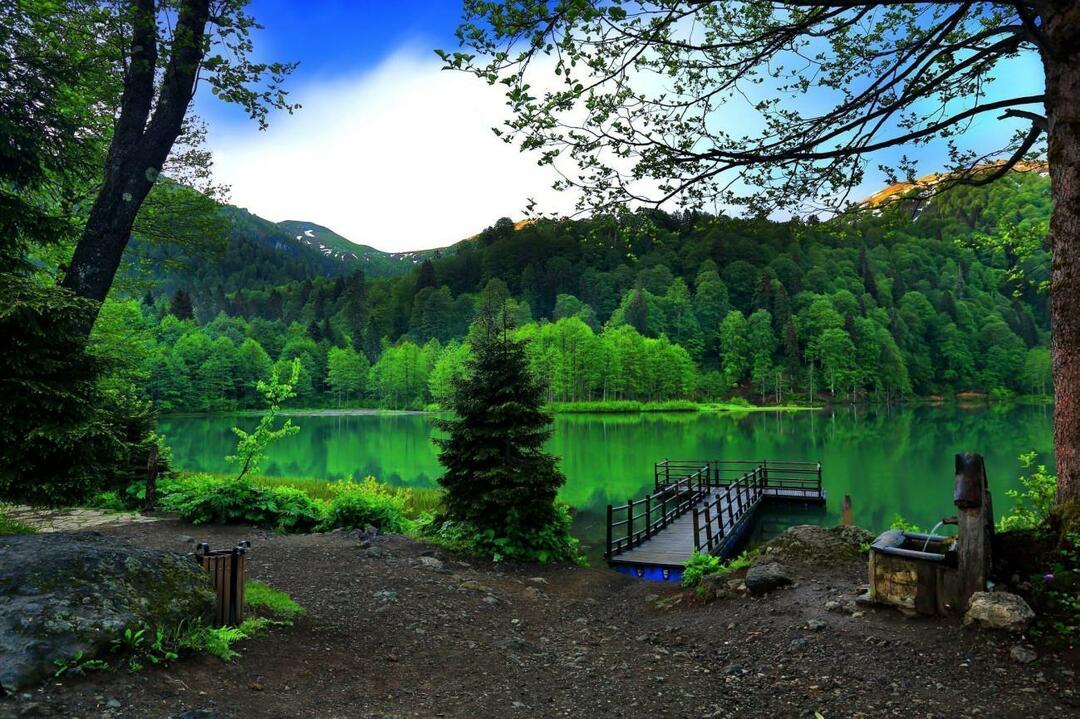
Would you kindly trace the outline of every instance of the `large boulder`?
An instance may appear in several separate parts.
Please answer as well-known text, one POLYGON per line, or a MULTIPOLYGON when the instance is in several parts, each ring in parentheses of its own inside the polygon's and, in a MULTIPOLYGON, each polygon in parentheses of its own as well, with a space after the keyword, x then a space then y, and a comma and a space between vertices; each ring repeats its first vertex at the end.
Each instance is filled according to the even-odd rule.
POLYGON ((963 618, 963 626, 974 626, 980 628, 1002 630, 1017 633, 1022 632, 1035 617, 1034 612, 1021 596, 1005 592, 975 592, 971 597, 968 609, 963 618))
POLYGON ((744 580, 746 588, 752 595, 758 596, 778 588, 792 584, 793 581, 787 569, 779 563, 772 562, 755 564, 748 570, 744 580))
POLYGON ((862 561, 862 545, 871 543, 875 536, 862 528, 851 526, 839 526, 828 528, 815 525, 796 525, 789 528, 762 546, 761 552, 753 560, 754 564, 776 563, 817 565, 851 561, 862 561))
POLYGON ((215 599, 209 575, 187 555, 136 547, 118 539, 94 533, 71 534, 51 533, 0 537, 0 653, 0 687, 8 691, 36 683, 56 672, 56 661, 69 661, 78 656, 90 658, 101 653, 128 628, 175 628, 183 622, 210 619, 215 599))

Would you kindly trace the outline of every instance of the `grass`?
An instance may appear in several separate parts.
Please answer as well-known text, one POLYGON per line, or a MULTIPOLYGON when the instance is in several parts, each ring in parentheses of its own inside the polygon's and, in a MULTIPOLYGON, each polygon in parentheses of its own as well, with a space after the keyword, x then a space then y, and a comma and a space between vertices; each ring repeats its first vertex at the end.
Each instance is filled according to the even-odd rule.
POLYGON ((585 401, 573 402, 553 402, 546 405, 549 411, 559 414, 592 413, 629 414, 655 412, 726 412, 795 411, 815 408, 798 405, 760 406, 754 405, 742 398, 735 398, 721 402, 699 402, 688 400, 671 400, 642 402, 631 400, 585 401))
POLYGON ((37 529, 31 526, 8 517, 3 506, 0 504, 0 536, 7 535, 32 534, 37 533, 37 529))
POLYGON ((268 585, 257 580, 247 580, 244 584, 245 605, 249 608, 255 610, 262 610, 285 619, 291 619, 303 613, 304 609, 286 593, 274 589, 268 585))

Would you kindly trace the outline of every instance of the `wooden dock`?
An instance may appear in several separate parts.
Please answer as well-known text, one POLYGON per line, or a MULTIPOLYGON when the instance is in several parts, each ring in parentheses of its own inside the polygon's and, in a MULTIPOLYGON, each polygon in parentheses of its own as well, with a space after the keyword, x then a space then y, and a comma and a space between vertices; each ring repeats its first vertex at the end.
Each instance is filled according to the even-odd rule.
POLYGON ((677 579, 692 554, 697 551, 728 557, 737 550, 759 507, 769 501, 824 504, 825 494, 821 486, 821 464, 814 462, 719 460, 693 461, 665 460, 654 465, 654 492, 641 499, 631 499, 624 505, 609 505, 607 511, 607 540, 605 557, 611 567, 642 577, 660 579, 677 579))

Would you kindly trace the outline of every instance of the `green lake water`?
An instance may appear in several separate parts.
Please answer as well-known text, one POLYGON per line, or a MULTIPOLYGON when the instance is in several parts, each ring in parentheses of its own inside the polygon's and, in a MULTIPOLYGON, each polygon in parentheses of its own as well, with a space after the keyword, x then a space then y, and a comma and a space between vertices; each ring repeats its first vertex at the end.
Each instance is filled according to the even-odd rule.
MULTIPOLYGON (((652 464, 661 459, 776 459, 821 461, 828 500, 825 509, 772 509, 761 517, 753 534, 756 539, 767 537, 794 523, 838 524, 843 495, 852 496, 855 524, 874 530, 887 528, 896 512, 926 529, 954 511, 952 503, 953 455, 961 451, 977 451, 985 457, 997 515, 1011 506, 1005 490, 1018 487, 1018 454, 1035 449, 1052 468, 1051 406, 1021 406, 980 409, 923 406, 907 408, 843 408, 825 412, 753 413, 740 416, 712 413, 557 416, 550 450, 560 457, 567 480, 560 497, 576 508, 575 531, 595 560, 603 550, 605 508, 653 490, 652 464)), ((274 446, 262 473, 271 475, 331 479, 372 475, 390 484, 434 487, 440 472, 429 415, 371 414, 294 417, 302 431, 274 446)), ((253 416, 163 416, 159 425, 173 449, 174 463, 181 470, 230 472, 224 458, 236 446, 231 426, 253 427, 257 420, 253 416)))

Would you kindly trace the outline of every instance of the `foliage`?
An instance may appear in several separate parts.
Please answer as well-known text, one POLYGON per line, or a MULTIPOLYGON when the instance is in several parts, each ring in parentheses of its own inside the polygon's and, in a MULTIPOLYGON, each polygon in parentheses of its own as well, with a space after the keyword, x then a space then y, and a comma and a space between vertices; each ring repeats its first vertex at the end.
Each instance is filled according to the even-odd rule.
POLYGON ((470 373, 456 382, 450 405, 455 417, 438 421, 438 426, 447 432, 448 438, 436 440, 440 448, 439 460, 446 470, 438 481, 446 490, 446 518, 474 529, 474 544, 502 557, 574 558, 564 552, 574 548, 569 536, 569 523, 556 508, 555 495, 566 479, 557 466, 557 459, 545 451, 544 444, 552 433, 551 416, 542 410, 544 389, 528 368, 525 341, 512 338, 506 319, 492 312, 481 317, 470 341, 473 356, 469 364, 470 373), (567 537, 557 534, 565 529, 567 537))
POLYGON ((682 582, 685 587, 692 588, 697 587, 705 576, 728 573, 749 568, 753 553, 745 551, 736 557, 726 562, 717 556, 706 553, 695 551, 691 556, 684 568, 682 582))
POLYGON ((908 521, 898 513, 895 513, 889 529, 913 533, 922 533, 923 530, 917 525, 908 521))
POLYGON ((192 474, 159 482, 159 505, 165 510, 178 512, 183 518, 196 524, 211 523, 223 524, 246 523, 290 533, 301 533, 334 528, 361 528, 369 524, 388 532, 405 532, 413 526, 410 517, 418 517, 437 506, 442 494, 406 488, 392 488, 369 477, 360 482, 332 482, 292 481, 269 478, 241 479, 203 474, 192 474))
POLYGON ((299 379, 301 366, 299 359, 293 359, 291 366, 291 374, 288 380, 282 382, 275 367, 268 382, 257 381, 257 389, 263 396, 266 403, 266 409, 255 430, 249 433, 238 427, 233 427, 233 431, 239 438, 235 455, 225 458, 229 461, 241 466, 237 480, 241 479, 249 472, 257 472, 270 445, 276 441, 299 432, 299 428, 289 418, 281 427, 274 429, 274 423, 282 402, 295 394, 294 388, 299 379))
POLYGON ((1046 465, 1036 464, 1038 454, 1033 451, 1020 455, 1019 459, 1023 468, 1030 473, 1019 476, 1021 490, 1007 490, 1006 495, 1013 499, 1014 504, 1011 510, 998 521, 998 531, 1004 532, 1016 530, 1041 528, 1045 526, 1054 508, 1057 490, 1057 476, 1046 473, 1046 465))
POLYGON ((581 565, 585 561, 580 552, 579 541, 570 534, 572 517, 569 508, 561 504, 556 504, 552 521, 538 530, 525 531, 521 522, 515 517, 508 517, 501 533, 490 527, 483 528, 473 523, 465 521, 446 520, 427 527, 426 538, 453 551, 482 557, 492 561, 533 562, 570 561, 581 565))
POLYGON ((0 536, 8 535, 27 534, 32 534, 37 532, 36 528, 11 518, 5 514, 3 505, 0 505, 0 536))
MULTIPOLYGON (((967 242, 973 232, 991 232, 1002 215, 1039 227, 1049 213, 1048 181, 1031 173, 981 189, 957 188, 928 203, 915 220, 895 208, 847 215, 816 224, 645 213, 580 220, 543 221, 500 233, 488 245, 466 243, 430 261, 450 303, 436 318, 418 300, 416 276, 370 280, 357 273, 343 278, 323 267, 286 281, 256 279, 243 262, 230 278, 215 275, 191 291, 194 319, 180 320, 169 312, 169 297, 187 276, 162 275, 142 309, 134 350, 149 395, 162 411, 213 411, 260 406, 257 381, 299 358, 303 367, 291 406, 377 406, 410 410, 448 402, 453 378, 465 372, 471 348, 465 336, 489 281, 467 268, 489 267, 512 314, 530 317, 511 332, 516 339, 526 339, 530 370, 546 385, 548 402, 661 401, 711 401, 764 394, 771 403, 829 390, 848 399, 891 401, 907 396, 965 391, 1043 393, 1050 389, 1047 298, 1030 285, 1010 279, 1007 270, 1015 260, 1008 252, 967 242), (648 313, 643 332, 627 322, 624 308, 640 283, 648 313), (749 318, 756 315, 752 347, 749 318)), ((1033 254, 1025 261, 1036 275, 1049 273, 1049 253, 1033 254)))
POLYGON ((110 486, 122 486, 135 477, 144 475, 150 446, 155 440, 151 433, 150 407, 134 393, 130 385, 109 386, 110 358, 95 353, 80 336, 88 303, 59 288, 42 284, 31 278, 0 274, 0 293, 5 300, 0 310, 0 336, 6 345, 0 355, 0 410, 9 419, 0 428, 0 497, 15 501, 54 506, 79 502, 110 486))
POLYGON ((1080 635, 1080 532, 1072 532, 1067 537, 1064 546, 1058 549, 1056 559, 1050 564, 1049 571, 1042 578, 1042 583, 1038 585, 1038 577, 1035 581, 1048 605, 1051 624, 1055 633, 1060 636, 1072 640, 1080 635))
POLYGON ((364 527, 369 524, 388 532, 403 532, 411 527, 411 522, 405 517, 405 498, 387 487, 379 483, 372 477, 367 477, 359 483, 349 480, 332 486, 333 496, 328 505, 325 526, 351 529, 364 527))
POLYGON ((255 580, 246 580, 244 586, 244 600, 247 607, 256 610, 264 610, 275 616, 288 620, 296 617, 303 613, 304 609, 293 599, 287 593, 274 589, 263 582, 255 580))

